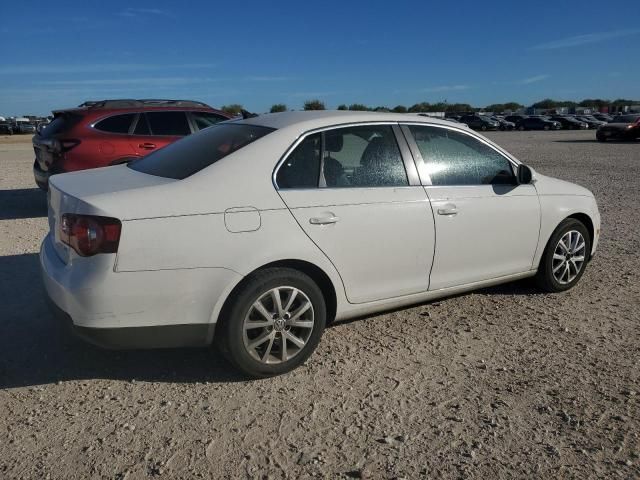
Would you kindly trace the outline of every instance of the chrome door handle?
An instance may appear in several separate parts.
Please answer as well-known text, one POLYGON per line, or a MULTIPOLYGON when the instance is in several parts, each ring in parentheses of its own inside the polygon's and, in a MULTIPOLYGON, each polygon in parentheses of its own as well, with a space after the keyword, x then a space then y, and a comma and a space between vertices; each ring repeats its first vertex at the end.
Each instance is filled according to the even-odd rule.
POLYGON ((456 206, 452 204, 447 204, 442 207, 443 208, 438 208, 436 212, 440 215, 447 216, 453 216, 457 215, 458 212, 456 206))
POLYGON ((321 225, 334 224, 338 222, 339 221, 339 217, 332 215, 331 216, 321 217, 314 217, 309 219, 309 223, 313 225, 321 225))

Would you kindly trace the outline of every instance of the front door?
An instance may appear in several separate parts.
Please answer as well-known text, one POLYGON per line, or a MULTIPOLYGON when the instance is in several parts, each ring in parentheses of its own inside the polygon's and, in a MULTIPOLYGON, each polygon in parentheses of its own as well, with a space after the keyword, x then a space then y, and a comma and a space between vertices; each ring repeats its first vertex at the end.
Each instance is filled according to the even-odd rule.
POLYGON ((334 265, 341 276, 349 303, 362 303, 428 291, 428 279, 432 261, 434 244, 434 220, 425 190, 419 184, 413 162, 405 147, 406 155, 402 155, 398 141, 404 142, 404 137, 397 137, 392 126, 379 124, 339 128, 309 135, 302 140, 280 167, 276 176, 276 182, 281 196, 303 230, 334 265))
POLYGON ((436 247, 430 279, 430 290, 452 287, 524 272, 531 270, 540 230, 540 209, 536 188, 532 185, 518 185, 515 175, 515 165, 500 152, 470 133, 444 127, 411 125, 403 129, 413 138, 418 149, 420 172, 433 208, 436 231, 436 247))

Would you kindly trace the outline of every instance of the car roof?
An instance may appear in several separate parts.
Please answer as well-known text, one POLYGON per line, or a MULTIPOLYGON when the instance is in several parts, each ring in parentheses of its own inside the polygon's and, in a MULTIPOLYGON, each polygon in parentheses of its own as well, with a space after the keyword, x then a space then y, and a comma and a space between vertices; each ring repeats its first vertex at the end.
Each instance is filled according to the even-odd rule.
POLYGON ((294 126, 306 131, 336 125, 370 122, 407 122, 445 125, 460 128, 468 128, 459 123, 455 123, 434 117, 423 116, 411 113, 403 114, 397 113, 356 111, 322 110, 320 111, 294 111, 260 115, 255 117, 233 120, 238 123, 262 126, 277 129, 281 129, 294 126))

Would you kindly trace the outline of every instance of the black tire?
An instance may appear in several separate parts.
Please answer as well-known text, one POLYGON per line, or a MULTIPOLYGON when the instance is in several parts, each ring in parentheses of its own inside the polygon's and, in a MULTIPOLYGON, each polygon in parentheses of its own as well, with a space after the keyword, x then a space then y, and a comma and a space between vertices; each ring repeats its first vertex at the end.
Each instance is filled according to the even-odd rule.
POLYGON ((523 131, 525 131, 525 127, 521 125, 518 127, 518 130, 523 131))
POLYGON ((487 130, 487 126, 486 125, 482 125, 481 128, 482 131, 486 131, 487 130))
POLYGON ((591 241, 589 233, 585 225, 577 219, 571 218, 567 218, 557 227, 551 236, 546 246, 538 268, 538 271, 535 278, 537 286, 547 292, 555 293, 569 290, 577 284, 583 275, 586 268, 591 250, 591 241), (569 282, 564 284, 560 283, 555 277, 553 273, 553 258, 556 247, 564 235, 571 230, 578 231, 582 236, 585 243, 584 252, 585 258, 575 278, 569 282))
POLYGON ((606 137, 603 135, 597 134, 596 137, 597 141, 602 142, 606 142, 606 137))
POLYGON ((548 131, 550 129, 549 125, 544 125, 543 129, 546 131, 548 131))
MULTIPOLYGON (((235 367, 247 376, 253 378, 263 378, 283 374, 291 371, 305 362, 315 350, 319 342, 326 324, 326 306, 322 292, 315 282, 307 275, 297 270, 286 268, 271 268, 259 271, 247 278, 241 286, 234 292, 229 304, 224 310, 214 338, 216 346, 235 367), (313 328, 304 346, 289 360, 278 363, 264 363, 253 357, 245 345, 243 325, 246 317, 255 302, 272 289, 285 286, 296 288, 307 296, 313 308, 313 328)), ((278 334, 274 332, 276 339, 278 334)))

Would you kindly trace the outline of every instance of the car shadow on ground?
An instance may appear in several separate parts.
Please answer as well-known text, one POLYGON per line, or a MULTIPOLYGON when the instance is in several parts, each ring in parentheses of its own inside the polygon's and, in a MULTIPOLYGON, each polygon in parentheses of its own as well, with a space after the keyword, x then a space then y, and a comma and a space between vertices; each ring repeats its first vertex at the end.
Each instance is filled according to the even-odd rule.
MULTIPOLYGON (((131 350, 127 351, 104 350, 85 343, 78 339, 51 314, 47 305, 44 288, 40 276, 38 254, 0 256, 0 388, 11 388, 37 386, 70 380, 110 379, 127 381, 170 382, 186 383, 201 382, 237 382, 247 380, 239 374, 213 348, 187 349, 131 350)), ((529 295, 539 293, 527 280, 479 290, 478 293, 489 295, 529 295)), ((345 325, 363 318, 371 318, 382 314, 376 314, 359 318, 336 322, 332 326, 345 325)), ((417 305, 428 311, 429 303, 417 305)))
POLYGON ((346 325, 364 319, 405 310, 409 308, 424 308, 424 311, 418 315, 427 316, 429 307, 432 304, 468 295, 472 293, 490 296, 498 295, 503 297, 504 295, 511 296, 520 295, 527 296, 541 294, 545 293, 536 287, 532 278, 527 278, 522 280, 471 291, 438 298, 431 301, 392 309, 383 311, 370 315, 361 316, 344 320, 335 321, 328 325, 329 329, 336 326, 346 325))
POLYGON ((40 275, 38 254, 25 254, 0 257, 0 388, 10 388, 36 386, 69 380, 112 379, 129 381, 172 382, 234 382, 246 380, 237 374, 221 356, 210 348, 125 351, 104 350, 82 342, 57 321, 49 311, 40 275))
POLYGON ((46 193, 37 188, 31 188, 28 189, 0 190, 0 220, 5 220, 43 217, 47 216, 47 198, 46 193))

